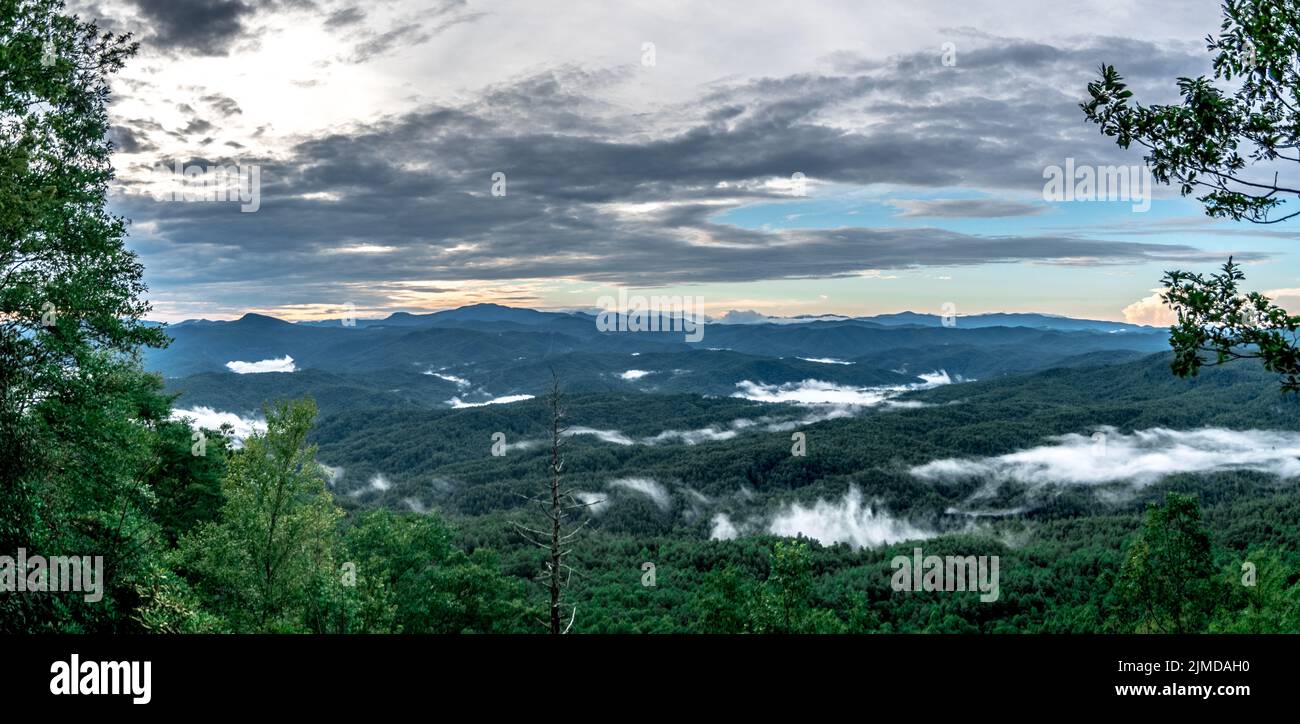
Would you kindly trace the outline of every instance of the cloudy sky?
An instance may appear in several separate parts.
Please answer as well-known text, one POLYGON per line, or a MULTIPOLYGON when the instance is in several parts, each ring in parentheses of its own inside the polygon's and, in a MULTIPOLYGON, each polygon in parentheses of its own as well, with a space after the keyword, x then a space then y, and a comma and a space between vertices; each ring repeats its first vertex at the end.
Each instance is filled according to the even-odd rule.
POLYGON ((1044 169, 1056 165, 1139 164, 1140 153, 1119 150, 1084 120, 1077 106, 1100 63, 1114 63, 1144 101, 1171 101, 1174 77, 1208 71, 1202 37, 1218 27, 1219 9, 1211 0, 1102 0, 1052 7, 1021 0, 606 2, 331 0, 76 0, 70 7, 110 28, 135 32, 142 51, 116 82, 112 111, 120 183, 112 207, 132 220, 130 245, 143 257, 157 319, 230 318, 253 310, 295 319, 339 316, 349 303, 367 317, 486 301, 551 308, 589 307, 620 286, 643 293, 700 295, 712 314, 739 307, 774 314, 925 312, 1035 311, 1163 324, 1151 293, 1166 268, 1210 269, 1230 254, 1247 261, 1251 287, 1300 295, 1300 270, 1293 251, 1300 228, 1210 222, 1196 203, 1159 188, 1145 212, 1129 201, 1044 201, 1044 169), (245 214, 238 203, 159 199, 156 165, 258 166, 261 206, 245 214), (493 194, 494 174, 504 174, 504 195, 493 194))

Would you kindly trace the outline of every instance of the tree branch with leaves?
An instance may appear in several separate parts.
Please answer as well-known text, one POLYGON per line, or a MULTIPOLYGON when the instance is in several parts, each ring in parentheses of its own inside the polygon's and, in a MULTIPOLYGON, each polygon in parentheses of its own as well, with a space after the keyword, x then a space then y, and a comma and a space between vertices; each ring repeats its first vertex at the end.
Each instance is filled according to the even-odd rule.
POLYGON ((1205 275, 1183 271, 1167 272, 1163 281, 1165 289, 1160 298, 1177 313, 1177 322, 1171 329, 1170 343, 1175 354, 1171 368, 1179 377, 1193 377, 1205 366, 1213 366, 1240 359, 1259 359, 1266 370, 1282 375, 1282 392, 1300 392, 1300 351, 1297 347, 1296 331, 1300 326, 1300 316, 1292 315, 1261 292, 1241 293, 1238 284, 1245 279, 1240 267, 1229 258, 1219 273, 1205 275))
MULTIPOLYGON (((1213 53, 1213 77, 1177 78, 1182 103, 1166 105, 1143 105, 1133 100, 1133 95, 1114 66, 1102 65, 1099 79, 1087 85, 1090 100, 1080 105, 1086 117, 1126 150, 1135 144, 1147 150, 1145 160, 1158 182, 1177 185, 1183 196, 1197 194, 1208 216, 1260 224, 1280 223, 1300 214, 1300 170, 1300 82, 1300 4, 1290 0, 1226 0, 1218 36, 1206 36, 1207 49, 1213 53)), ((1166 272, 1162 299, 1178 314, 1169 339, 1174 353, 1173 372, 1182 377, 1195 376, 1202 367, 1240 359, 1259 359, 1268 371, 1281 374, 1283 392, 1300 392, 1300 354, 1295 335, 1299 320, 1260 292, 1242 294, 1238 288, 1245 275, 1230 257, 1220 273, 1166 272)))
POLYGON ((1209 216, 1263 224, 1278 223, 1300 215, 1300 208, 1289 203, 1300 196, 1300 115, 1300 5, 1290 0, 1229 0, 1223 4, 1223 19, 1218 36, 1207 36, 1208 51, 1214 52, 1213 77, 1177 78, 1181 103, 1148 105, 1138 103, 1114 65, 1102 65, 1099 79, 1087 85, 1090 101, 1080 104, 1085 116, 1125 149, 1135 144, 1147 150, 1145 159, 1157 181, 1178 186, 1183 197, 1197 193, 1209 216))

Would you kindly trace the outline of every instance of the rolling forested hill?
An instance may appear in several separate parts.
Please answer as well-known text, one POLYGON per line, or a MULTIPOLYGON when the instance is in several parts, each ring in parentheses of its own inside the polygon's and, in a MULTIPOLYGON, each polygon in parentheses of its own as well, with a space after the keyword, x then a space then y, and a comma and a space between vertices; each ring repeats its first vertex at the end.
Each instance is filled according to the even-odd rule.
MULTIPOLYGON (((762 610, 772 593, 774 543, 793 537, 804 540, 797 557, 806 585, 797 631, 1053 631, 1126 630, 1114 583, 1128 542, 1142 523, 1144 507, 1172 491, 1198 495, 1219 564, 1228 570, 1247 555, 1292 557, 1300 545, 1300 505, 1292 488, 1300 449, 1300 402, 1280 395, 1268 374, 1253 366, 1213 368, 1191 381, 1172 377, 1157 333, 1005 327, 967 329, 859 321, 709 326, 707 350, 648 335, 619 335, 615 350, 571 316, 528 313, 523 320, 499 307, 436 322, 415 317, 343 330, 246 318, 229 324, 267 330, 265 339, 195 324, 163 369, 191 367, 189 346, 201 346, 209 360, 292 357, 319 363, 293 372, 241 374, 213 369, 167 381, 179 408, 206 407, 255 419, 263 401, 312 395, 323 413, 312 433, 337 502, 352 515, 383 509, 445 519, 466 552, 489 551, 505 576, 531 581, 540 555, 515 532, 535 514, 526 503, 546 481, 548 406, 544 396, 554 371, 566 390, 565 482, 586 502, 583 539, 574 548, 572 598, 581 612, 574 627, 582 631, 771 630, 762 610), (1002 595, 993 605, 970 596, 899 595, 889 588, 890 560, 920 542, 929 550, 996 554, 1002 561, 1002 595), (636 585, 647 563, 655 564, 656 586, 636 585), (792 452, 796 434, 801 433, 804 455, 792 452)), ((1225 613, 1215 625, 1229 630, 1244 624, 1225 613)))

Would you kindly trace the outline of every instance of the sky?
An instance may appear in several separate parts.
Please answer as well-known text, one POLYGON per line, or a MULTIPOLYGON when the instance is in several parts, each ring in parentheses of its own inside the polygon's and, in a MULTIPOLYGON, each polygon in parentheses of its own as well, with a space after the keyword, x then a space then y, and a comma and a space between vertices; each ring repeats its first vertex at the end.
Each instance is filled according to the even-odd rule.
POLYGON ((1045 175, 1053 166, 1140 166, 1140 152, 1120 149, 1085 120, 1078 106, 1101 63, 1114 64, 1143 102, 1172 102, 1176 77, 1210 72, 1204 37, 1219 27, 1219 5, 1206 0, 1097 1, 1053 6, 1022 0, 595 2, 340 0, 73 0, 68 7, 108 29, 134 33, 142 49, 115 81, 110 110, 118 173, 110 208, 131 220, 128 244, 143 260, 155 319, 234 318, 251 311, 297 320, 442 309, 483 301, 540 308, 590 308, 622 287, 633 293, 698 296, 711 314, 747 308, 774 315, 1029 311, 1150 324, 1170 321, 1154 293, 1165 269, 1213 270, 1231 255, 1244 262, 1249 286, 1300 307, 1299 222, 1266 227, 1207 219, 1198 202, 1156 186, 1145 204, 1120 200, 1045 200, 1045 175), (257 168, 257 210, 244 212, 239 200, 191 201, 159 195, 176 184, 157 169, 181 166, 257 168))

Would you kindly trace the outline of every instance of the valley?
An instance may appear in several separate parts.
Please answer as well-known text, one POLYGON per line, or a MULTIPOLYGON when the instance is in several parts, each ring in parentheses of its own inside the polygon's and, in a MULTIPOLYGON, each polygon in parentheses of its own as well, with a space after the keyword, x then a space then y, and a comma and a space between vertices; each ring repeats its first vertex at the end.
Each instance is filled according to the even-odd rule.
POLYGON ((725 567, 738 585, 761 586, 772 541, 793 538, 807 541, 816 599, 831 630, 857 630, 862 615, 886 630, 1106 630, 1108 590, 1099 583, 1116 565, 1147 504, 1174 490, 1199 494, 1210 522, 1230 522, 1218 555, 1226 561, 1265 541, 1288 546, 1300 532, 1300 506, 1290 491, 1300 468, 1300 404, 1271 388, 1266 372, 1249 366, 1209 370, 1191 381, 1170 376, 1163 329, 1092 329, 1080 320, 1016 319, 1043 326, 956 326, 859 320, 709 325, 702 344, 691 347, 653 333, 597 333, 589 316, 487 307, 336 328, 255 320, 177 325, 169 354, 151 360, 164 374, 191 371, 199 344, 213 369, 166 378, 176 409, 226 413, 255 430, 263 403, 310 395, 321 409, 313 434, 336 503, 353 516, 373 509, 443 517, 467 551, 491 550, 508 574, 527 581, 537 552, 510 531, 532 515, 525 501, 541 488, 549 455, 547 390, 554 372, 565 392, 564 481, 587 506, 572 596, 584 614, 574 626, 583 631, 698 631, 700 598, 725 567), (973 608, 960 596, 934 598, 918 610, 913 600, 887 596, 889 560, 920 540, 930 548, 991 551, 1003 559, 1000 602, 973 608), (288 356, 296 371, 237 374, 219 365, 288 356), (656 564, 655 590, 633 591, 644 562, 656 564), (1267 523, 1238 513, 1263 508, 1273 512, 1267 523), (803 454, 791 452, 795 433, 802 433, 803 454))

